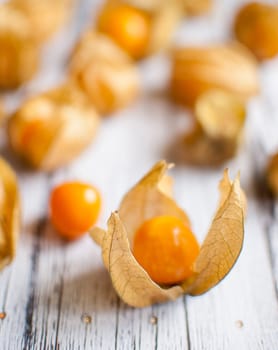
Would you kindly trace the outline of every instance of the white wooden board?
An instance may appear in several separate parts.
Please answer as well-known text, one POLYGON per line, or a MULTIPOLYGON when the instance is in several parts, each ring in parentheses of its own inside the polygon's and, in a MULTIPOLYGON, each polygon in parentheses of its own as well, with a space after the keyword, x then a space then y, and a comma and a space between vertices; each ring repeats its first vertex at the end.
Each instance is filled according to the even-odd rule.
MULTIPOLYGON (((245 241, 242 253, 234 269, 222 283, 204 296, 181 298, 174 302, 142 309, 134 309, 122 304, 113 290, 109 277, 102 264, 99 249, 88 237, 71 244, 66 244, 59 239, 46 220, 48 195, 53 185, 67 179, 79 179, 91 182, 101 189, 104 204, 100 225, 104 226, 111 211, 116 209, 123 194, 158 160, 166 157, 169 146, 187 123, 187 112, 173 105, 157 94, 167 82, 168 68, 167 56, 159 55, 141 63, 140 68, 145 91, 134 105, 103 121, 100 131, 93 145, 87 150, 71 165, 52 174, 30 172, 14 162, 2 142, 2 153, 14 164, 19 177, 23 208, 23 224, 17 256, 14 262, 0 274, 0 312, 6 312, 6 318, 0 321, 0 349, 6 350, 23 349, 131 349, 246 350, 278 350, 278 204, 257 196, 256 181, 266 155, 278 146, 277 130, 278 122, 278 59, 266 63, 261 67, 262 95, 251 102, 249 108, 246 143, 238 157, 227 164, 233 177, 240 168, 243 183, 249 202, 245 241), (157 317, 156 325, 149 322, 152 316, 157 317)), ((82 0, 71 24, 46 47, 43 54, 43 65, 39 76, 26 87, 6 97, 11 109, 26 96, 54 85, 62 79, 69 52, 79 34, 96 14, 100 1, 82 0)), ((201 170, 179 165, 171 172, 175 179, 175 190, 178 203, 189 213, 198 239, 202 241, 217 203, 217 187, 223 168, 212 170, 201 170)), ((222 41, 230 37, 230 27, 234 12, 243 1, 217 0, 211 14, 184 22, 175 37, 178 43, 201 43, 222 41)))

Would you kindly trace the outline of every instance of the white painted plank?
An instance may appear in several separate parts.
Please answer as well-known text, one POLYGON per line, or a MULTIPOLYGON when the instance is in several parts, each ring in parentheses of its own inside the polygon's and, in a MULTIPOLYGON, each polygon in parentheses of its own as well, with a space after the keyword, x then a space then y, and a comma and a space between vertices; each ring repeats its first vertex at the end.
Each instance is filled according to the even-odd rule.
MULTIPOLYGON (((252 154, 253 119, 257 129, 265 115, 271 115, 267 121, 275 120, 277 80, 277 60, 263 65, 261 71, 263 86, 263 96, 251 104, 248 126, 248 143, 236 160, 229 163, 234 176, 238 168, 242 168, 242 179, 249 198, 249 210, 244 248, 240 258, 231 274, 218 286, 206 295, 195 298, 181 298, 175 302, 138 310, 129 307, 120 302, 113 290, 109 277, 102 264, 99 250, 87 236, 78 242, 66 245, 57 236, 49 225, 40 228, 40 237, 34 237, 35 227, 47 213, 46 204, 50 186, 66 179, 78 178, 96 184, 101 190, 104 201, 104 209, 99 224, 104 225, 109 213, 116 208, 122 196, 154 162, 166 156, 168 146, 187 123, 186 112, 170 104, 161 97, 152 93, 153 89, 161 89, 167 80, 168 68, 167 60, 162 55, 147 60, 140 65, 144 88, 148 91, 131 107, 104 121, 100 131, 93 145, 68 167, 59 171, 49 178, 42 174, 29 174, 19 171, 24 205, 24 227, 15 263, 0 275, 0 307, 7 312, 7 317, 0 321, 0 342, 4 349, 82 349, 225 349, 276 349, 278 342, 278 314, 274 278, 277 285, 277 219, 273 217, 268 231, 265 224, 269 211, 263 210, 257 201, 251 183, 255 166, 252 154), (81 315, 91 317, 91 322, 85 323, 81 315), (157 317, 157 324, 149 323, 152 316, 157 317), (243 321, 243 328, 238 328, 238 320, 243 321)), ((179 165, 173 172, 176 182, 176 199, 190 214, 195 232, 200 240, 204 237, 217 202, 217 185, 223 169, 201 171, 179 165)), ((44 67, 39 77, 24 90, 9 99, 12 106, 25 95, 45 88, 54 84, 62 78, 65 60, 78 30, 89 24, 91 5, 99 1, 82 1, 81 18, 69 34, 61 33, 46 51, 44 67)), ((245 1, 223 1, 217 0, 213 14, 198 19, 188 20, 177 35, 177 42, 203 42, 223 40, 228 36, 232 15, 237 6, 245 1)), ((261 128, 261 142, 269 141, 269 130, 261 128)), ((273 149, 277 145, 271 145, 266 149, 273 149)))

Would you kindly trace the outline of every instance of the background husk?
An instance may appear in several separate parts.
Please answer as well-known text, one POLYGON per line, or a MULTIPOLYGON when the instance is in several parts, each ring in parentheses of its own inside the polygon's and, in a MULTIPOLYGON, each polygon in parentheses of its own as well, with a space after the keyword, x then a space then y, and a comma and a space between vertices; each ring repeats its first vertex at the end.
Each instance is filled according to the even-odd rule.
POLYGON ((161 190, 160 184, 168 167, 166 162, 162 161, 155 165, 147 175, 126 195, 121 203, 119 211, 112 214, 108 222, 108 230, 92 229, 91 236, 97 243, 101 245, 104 264, 109 272, 114 287, 119 296, 128 304, 135 307, 144 307, 157 303, 175 299, 185 293, 196 295, 206 292, 224 278, 233 266, 239 256, 242 246, 244 231, 243 225, 244 217, 244 202, 238 176, 232 183, 229 178, 226 170, 220 185, 220 201, 210 229, 201 248, 200 253, 193 267, 195 274, 189 279, 180 284, 168 288, 160 286, 151 280, 147 273, 135 259, 132 253, 132 240, 138 226, 151 217, 161 215, 173 215, 179 217, 188 225, 188 218, 169 196, 169 181, 166 187, 166 196, 161 190))
POLYGON ((207 12, 211 9, 213 2, 213 0, 183 0, 184 6, 184 7, 186 14, 195 16, 196 15, 200 15, 207 12))
POLYGON ((266 173, 267 181, 269 188, 273 194, 274 196, 278 197, 278 152, 270 157, 267 167, 266 173))
POLYGON ((66 164, 72 160, 89 145, 92 141, 99 125, 99 118, 95 110, 78 90, 75 90, 72 86, 68 85, 50 91, 30 99, 25 102, 13 116, 9 119, 8 126, 8 133, 10 144, 13 150, 25 160, 33 167, 49 171, 66 164), (22 133, 27 123, 33 120, 39 120, 43 122, 39 132, 36 133, 26 147, 20 142, 22 133))
POLYGON ((182 161, 199 166, 218 166, 229 159, 235 156, 244 138, 244 128, 246 116, 246 109, 244 103, 233 94, 220 90, 209 90, 200 96, 197 101, 194 110, 195 119, 193 128, 187 135, 180 140, 180 144, 176 146, 176 156, 182 161))
POLYGON ((173 98, 178 102, 189 106, 193 106, 200 95, 205 92, 212 89, 218 89, 230 92, 236 94, 242 99, 246 99, 253 95, 257 94, 259 90, 259 79, 256 59, 249 51, 239 44, 232 43, 225 45, 215 45, 200 47, 193 47, 177 48, 173 51, 172 58, 172 70, 170 86, 170 92, 173 98))
POLYGON ((136 67, 132 62, 128 55, 122 50, 110 39, 105 35, 92 31, 88 31, 82 36, 73 53, 70 66, 70 75, 75 84, 85 93, 96 108, 101 114, 107 114, 124 107, 133 101, 139 92, 140 84, 140 80, 138 71, 136 67))
POLYGON ((14 172, 8 164, 0 157, 0 270, 5 266, 11 262, 15 255, 18 236, 19 232, 20 216, 19 201, 19 197, 17 181, 16 176, 14 172))
POLYGON ((32 29, 33 37, 38 43, 42 43, 51 37, 68 19, 72 11, 73 5, 73 0, 11 0, 9 4, 24 14, 30 23, 32 29))
POLYGON ((0 89, 9 89, 17 87, 31 78, 37 70, 39 61, 39 51, 37 46, 34 42, 32 36, 32 27, 26 17, 19 11, 6 4, 0 4, 0 46, 1 50, 0 59, 0 89))
POLYGON ((237 40, 243 44, 251 50, 257 58, 258 60, 262 60, 272 58, 278 54, 278 8, 277 4, 269 4, 258 2, 250 2, 241 8, 234 21, 234 32, 237 40))
POLYGON ((140 0, 108 0, 104 6, 102 10, 103 12, 107 6, 107 8, 115 6, 123 3, 145 11, 150 18, 151 26, 149 40, 146 51, 143 57, 157 52, 166 48, 169 46, 171 39, 178 24, 183 14, 183 5, 182 0, 152 0, 148 1, 140 0))

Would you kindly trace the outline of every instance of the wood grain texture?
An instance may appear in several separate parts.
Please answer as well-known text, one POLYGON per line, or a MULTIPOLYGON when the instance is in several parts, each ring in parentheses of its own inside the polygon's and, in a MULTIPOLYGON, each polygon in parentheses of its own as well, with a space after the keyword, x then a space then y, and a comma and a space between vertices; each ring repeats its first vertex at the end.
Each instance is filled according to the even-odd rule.
MULTIPOLYGON (((246 350, 278 349, 278 204, 257 194, 265 157, 278 146, 277 134, 278 118, 278 58, 261 65, 262 94, 250 102, 247 129, 246 143, 237 158, 228 163, 233 177, 240 168, 243 185, 249 200, 244 247, 241 256, 231 273, 223 282, 208 293, 200 297, 183 297, 174 302, 142 309, 133 309, 123 304, 115 294, 108 275, 102 264, 99 248, 87 237, 71 244, 61 241, 47 222, 47 201, 50 189, 55 184, 67 179, 79 179, 91 182, 101 189, 104 203, 100 226, 104 226, 111 211, 116 209, 124 193, 158 160, 167 156, 169 147, 176 137, 188 124, 187 113, 178 107, 172 105, 157 93, 166 83, 169 65, 165 56, 159 55, 141 63, 140 68, 145 92, 135 104, 104 121, 95 142, 71 165, 52 174, 32 173, 16 163, 6 150, 4 140, 1 139, 2 154, 15 166, 19 177, 23 206, 23 224, 17 256, 13 264, 0 273, 0 312, 6 312, 6 318, 0 320, 0 349, 16 350, 21 349, 131 349, 246 350)), ((73 21, 45 49, 42 69, 38 77, 27 86, 7 96, 9 108, 13 109, 26 96, 54 85, 62 79, 69 53, 80 32, 90 24, 92 17, 96 16, 100 1, 82 0, 73 21)), ((179 204, 188 212, 197 236, 200 241, 204 238, 217 203, 217 186, 224 168, 202 171, 179 164, 172 172, 175 179, 175 196, 179 204)), ((216 42, 228 38, 234 10, 246 0, 216 0, 213 12, 206 16, 186 21, 176 35, 176 42, 216 42)))

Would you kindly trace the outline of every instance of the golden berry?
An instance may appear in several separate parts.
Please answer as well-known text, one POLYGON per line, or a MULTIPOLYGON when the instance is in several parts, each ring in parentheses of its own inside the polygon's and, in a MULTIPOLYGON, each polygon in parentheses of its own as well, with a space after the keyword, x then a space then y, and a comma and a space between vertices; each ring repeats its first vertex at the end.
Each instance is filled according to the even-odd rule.
POLYGON ((159 216, 146 221, 137 231, 134 238, 133 253, 136 259, 139 263, 148 273, 153 280, 160 284, 173 284, 181 282, 190 277, 193 273, 192 266, 199 252, 199 246, 195 237, 188 226, 181 220, 172 216, 159 216))

